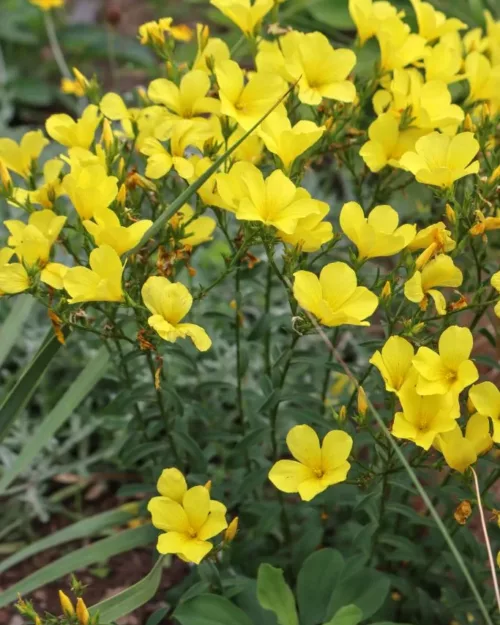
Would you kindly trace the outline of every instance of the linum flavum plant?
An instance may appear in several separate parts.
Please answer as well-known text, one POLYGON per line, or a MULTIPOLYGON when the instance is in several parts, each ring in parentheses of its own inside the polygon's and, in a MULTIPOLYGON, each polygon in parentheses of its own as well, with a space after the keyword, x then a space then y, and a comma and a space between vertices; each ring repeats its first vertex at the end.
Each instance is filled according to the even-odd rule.
MULTIPOLYGON (((183 625, 235 624, 326 625, 369 623, 496 623, 500 602, 492 544, 498 536, 495 495, 500 437, 500 392, 496 384, 499 316, 500 24, 486 11, 486 30, 475 29, 419 0, 411 2, 419 30, 412 33, 403 13, 387 2, 351 0, 348 7, 359 34, 351 49, 337 47, 321 32, 300 32, 287 27, 287 1, 214 0, 210 3, 243 33, 236 51, 199 23, 195 32, 166 18, 140 26, 139 38, 159 56, 158 77, 125 99, 77 71, 62 87, 80 97, 81 115, 54 114, 42 130, 31 130, 19 141, 0 139, 0 172, 8 213, 0 259, 0 290, 5 300, 26 292, 46 308, 52 327, 49 338, 2 406, 0 430, 5 436, 52 356, 63 357, 77 340, 104 345, 83 372, 85 385, 67 398, 74 411, 111 360, 116 366, 108 410, 97 415, 98 430, 113 452, 105 462, 136 476, 137 483, 119 491, 140 502, 113 512, 112 521, 93 520, 91 533, 128 521, 130 527, 77 550, 6 590, 1 605, 77 568, 147 544, 161 553, 149 575, 132 587, 90 609, 89 615, 109 623, 150 600, 160 584, 162 569, 174 556, 191 565, 153 621, 170 615, 183 625), (370 76, 357 73, 357 55, 371 37, 380 49, 370 76), (177 53, 195 35, 197 52, 189 63, 176 61, 177 53), (466 526, 469 515, 478 520, 474 533, 466 526)), ((32 460, 65 419, 59 404, 2 474, 0 493, 21 476, 32 460)), ((1 571, 44 547, 34 545, 8 558, 1 571)), ((86 535, 79 521, 68 534, 74 539, 86 535)), ((48 12, 54 3, 35 2, 48 12)))

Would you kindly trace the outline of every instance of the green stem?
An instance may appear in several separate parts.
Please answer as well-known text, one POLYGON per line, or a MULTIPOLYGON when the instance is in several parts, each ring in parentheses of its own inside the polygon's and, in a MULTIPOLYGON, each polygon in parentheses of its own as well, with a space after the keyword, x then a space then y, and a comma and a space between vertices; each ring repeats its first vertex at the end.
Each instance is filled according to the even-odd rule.
MULTIPOLYGON (((266 324, 269 323, 269 318, 271 306, 272 278, 273 273, 271 264, 268 262, 266 280, 265 305, 266 324)), ((271 375, 271 333, 269 325, 266 327, 264 338, 264 355, 265 371, 269 378, 271 375)))
POLYGON ((44 11, 44 17, 46 30, 50 46, 56 63, 62 76, 70 80, 73 80, 72 74, 67 64, 58 40, 55 24, 52 15, 51 11, 44 11))
POLYGON ((170 446, 177 466, 180 466, 180 458, 172 433, 172 422, 166 411, 163 399, 163 396, 160 389, 156 388, 155 371, 153 359, 150 351, 146 352, 146 356, 152 379, 155 390, 157 404, 161 416, 165 424, 166 434, 170 446))
POLYGON ((246 427, 243 402, 242 383, 243 371, 242 373, 241 344, 241 322, 240 301, 241 297, 240 284, 240 264, 238 263, 236 268, 235 277, 235 300, 236 304, 235 311, 235 331, 236 353, 237 394, 237 403, 238 417, 242 436, 244 436, 246 432, 246 427))

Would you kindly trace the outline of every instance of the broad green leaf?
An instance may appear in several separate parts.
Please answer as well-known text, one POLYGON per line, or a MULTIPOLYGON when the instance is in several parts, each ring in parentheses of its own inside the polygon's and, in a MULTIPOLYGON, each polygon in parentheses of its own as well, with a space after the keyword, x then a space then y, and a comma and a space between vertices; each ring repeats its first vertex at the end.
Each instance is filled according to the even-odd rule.
POLYGON ((125 254, 124 257, 131 256, 137 252, 148 242, 150 238, 154 237, 175 214, 197 191, 220 167, 227 159, 261 124, 279 105, 289 94, 295 87, 294 83, 275 104, 236 142, 209 167, 203 174, 178 196, 160 216, 155 221, 136 246, 125 254))
POLYGON ((338 551, 328 548, 312 553, 305 561, 299 573, 297 583, 297 598, 300 615, 301 625, 314 625, 327 619, 327 610, 331 595, 342 573, 344 565, 344 559, 338 551))
POLYGON ((0 442, 2 441, 11 426, 19 415, 30 399, 35 391, 50 363, 61 347, 61 343, 59 342, 52 329, 50 329, 41 347, 30 364, 25 369, 8 395, 5 399, 0 407, 0 442))
POLYGON ((169 611, 169 607, 163 607, 165 608, 160 608, 153 613, 147 620, 146 625, 158 625, 163 622, 165 618, 169 611))
POLYGON ((164 556, 158 558, 152 569, 147 576, 132 586, 108 599, 107 599, 89 608, 91 615, 99 613, 99 620, 104 623, 114 621, 130 613, 150 600, 155 594, 159 586, 161 579, 164 556))
POLYGON ((299 622, 293 593, 284 578, 283 571, 265 563, 260 565, 258 572, 257 583, 257 598, 262 607, 276 613, 279 625, 298 625, 299 622))
POLYGON ((174 613, 174 617, 183 625, 260 625, 258 624, 253 624, 243 611, 226 598, 221 596, 208 594, 202 594, 181 604, 174 613))
POLYGON ((1 368, 15 343, 20 340, 25 323, 32 313, 36 303, 36 299, 29 295, 20 295, 14 302, 10 312, 0 328, 0 368, 1 368))
POLYGON ((43 420, 41 424, 24 446, 12 466, 8 468, 0 480, 0 493, 1 495, 17 476, 29 467, 39 453, 90 392, 105 373, 109 360, 109 352, 103 345, 65 393, 56 405, 43 420))
POLYGON ((390 585, 390 581, 388 577, 377 571, 369 569, 355 570, 351 573, 345 568, 341 578, 335 588, 331 597, 327 612, 330 618, 341 608, 349 604, 354 604, 363 612, 363 619, 367 619, 373 615, 383 604, 389 592, 390 585))
POLYGON ((35 571, 12 586, 0 595, 0 607, 7 605, 16 599, 18 594, 25 595, 36 589, 75 571, 85 568, 97 562, 102 562, 118 554, 153 543, 157 535, 157 531, 152 525, 144 525, 139 527, 122 531, 116 534, 71 552, 55 561, 35 571))
POLYGON ((22 561, 47 549, 72 541, 92 536, 106 528, 124 523, 133 517, 132 512, 126 510, 125 507, 119 508, 89 517, 64 528, 51 534, 37 541, 18 551, 8 558, 0 562, 0 574, 22 561))
POLYGON ((363 614, 361 610, 354 604, 350 604, 343 607, 339 609, 333 617, 326 623, 323 625, 358 625, 363 618, 363 614))

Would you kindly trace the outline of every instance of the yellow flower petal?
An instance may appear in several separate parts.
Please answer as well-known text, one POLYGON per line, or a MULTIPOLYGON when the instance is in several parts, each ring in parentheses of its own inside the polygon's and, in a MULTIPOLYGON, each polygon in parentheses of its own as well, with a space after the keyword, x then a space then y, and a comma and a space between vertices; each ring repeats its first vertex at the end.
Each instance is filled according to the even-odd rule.
POLYGON ((286 438, 287 445, 294 458, 299 462, 314 470, 321 470, 321 451, 319 439, 315 431, 309 425, 297 425, 290 430, 286 438))

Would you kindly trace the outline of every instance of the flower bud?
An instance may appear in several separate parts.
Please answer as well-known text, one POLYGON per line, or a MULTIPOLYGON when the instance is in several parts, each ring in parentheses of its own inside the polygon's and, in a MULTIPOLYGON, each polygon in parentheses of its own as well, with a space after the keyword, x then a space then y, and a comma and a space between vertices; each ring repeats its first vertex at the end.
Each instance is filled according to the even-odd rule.
POLYGON ((90 617, 88 610, 82 598, 78 598, 76 605, 76 615, 78 619, 79 625, 88 625, 90 617))
POLYGON ((125 184, 122 184, 118 192, 116 199, 120 206, 123 207, 125 206, 127 193, 127 188, 125 184))
POLYGON ((357 399, 357 406, 358 412, 363 418, 366 414, 368 409, 368 403, 366 394, 362 386, 359 386, 358 390, 357 399))
POLYGON ((456 214, 454 210, 451 206, 451 205, 447 203, 445 209, 445 213, 447 218, 450 223, 455 223, 456 221, 456 214))
POLYGON ((61 590, 58 591, 60 604, 63 612, 66 616, 72 616, 74 613, 74 608, 71 601, 67 595, 61 590))
POLYGON ((464 120, 464 125, 463 123, 464 130, 473 132, 476 130, 476 126, 473 122, 469 113, 467 113, 464 120))
POLYGON ((106 151, 109 151, 113 144, 114 140, 113 132, 111 126, 111 124, 109 120, 105 118, 103 122, 102 133, 102 140, 105 147, 106 151))
POLYGON ((212 485, 212 481, 210 480, 206 482, 204 486, 209 492, 210 493, 212 485))
POLYGON ((381 292, 381 298, 384 299, 388 299, 390 298, 392 294, 392 290, 391 286, 390 281, 386 281, 383 288, 381 292))
POLYGON ((232 542, 234 539, 237 533, 238 529, 239 518, 235 516, 227 528, 224 535, 224 541, 228 543, 232 542))
POLYGON ((488 183, 491 184, 497 180, 499 177, 500 179, 500 165, 498 165, 493 171, 489 178, 488 179, 488 183))
POLYGON ((345 422, 347 415, 347 410, 345 405, 342 405, 339 410, 337 419, 339 423, 341 423, 345 422))
POLYGON ((2 160, 0 158, 0 179, 5 190, 9 193, 11 192, 13 184, 12 183, 12 179, 7 168, 2 160))

